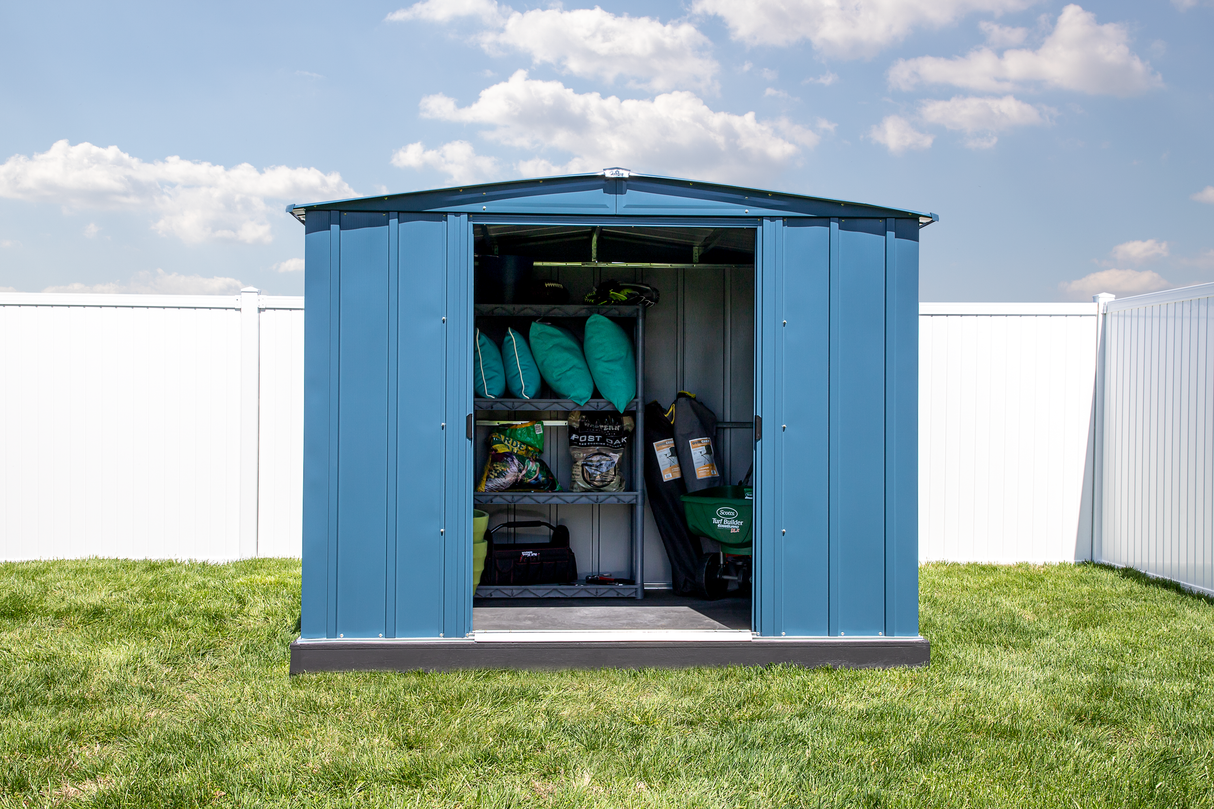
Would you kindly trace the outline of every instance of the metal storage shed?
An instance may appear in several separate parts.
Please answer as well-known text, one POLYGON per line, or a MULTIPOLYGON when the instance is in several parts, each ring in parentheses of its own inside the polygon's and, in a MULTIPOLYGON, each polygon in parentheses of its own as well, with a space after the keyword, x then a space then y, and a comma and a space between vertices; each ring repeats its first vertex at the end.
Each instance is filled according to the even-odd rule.
MULTIPOLYGON (((335 669, 675 665, 793 662, 809 665, 891 665, 927 663, 930 648, 918 629, 917 476, 918 231, 937 217, 915 211, 606 170, 600 174, 539 179, 293 206, 287 209, 305 225, 305 412, 302 631, 291 650, 291 672, 335 669), (476 448, 473 385, 474 255, 497 240, 561 259, 572 288, 612 276, 660 282, 662 301, 646 321, 646 394, 657 388, 666 403, 705 360, 694 351, 716 351, 708 376, 727 379, 723 416, 748 428, 731 437, 726 453, 754 461, 755 531, 750 627, 746 631, 480 632, 474 628, 471 540, 476 448), (705 299, 722 302, 724 313, 694 324, 705 299), (718 265, 734 271, 699 272, 718 265)), ((651 535, 632 539, 650 548, 638 585, 664 564, 651 535)), ((629 486, 639 507, 645 489, 634 473, 629 486)))

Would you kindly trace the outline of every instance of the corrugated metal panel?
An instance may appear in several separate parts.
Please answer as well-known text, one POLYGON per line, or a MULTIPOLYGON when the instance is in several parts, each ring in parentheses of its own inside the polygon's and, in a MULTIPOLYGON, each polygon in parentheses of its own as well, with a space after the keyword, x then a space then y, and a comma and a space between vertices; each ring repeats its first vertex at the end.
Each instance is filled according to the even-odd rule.
POLYGON ((1094 304, 920 304, 920 559, 966 562, 1058 562, 1090 559, 1093 435, 1091 430, 1098 322, 1094 304))
POLYGON ((260 317, 259 485, 258 490, 258 556, 297 557, 301 556, 302 519, 303 398, 303 344, 304 316, 301 298, 296 298, 299 308, 263 308, 260 317))
POLYGON ((1200 286, 1114 301, 1107 306, 1104 327, 1105 367, 1102 408, 1102 454, 1097 559, 1175 581, 1214 596, 1214 388, 1214 283, 1200 286))
POLYGON ((239 509, 239 315, 236 297, 191 299, 123 296, 107 307, 97 300, 117 296, 7 296, 0 300, 0 557, 7 560, 88 557, 231 559, 238 553, 239 509))

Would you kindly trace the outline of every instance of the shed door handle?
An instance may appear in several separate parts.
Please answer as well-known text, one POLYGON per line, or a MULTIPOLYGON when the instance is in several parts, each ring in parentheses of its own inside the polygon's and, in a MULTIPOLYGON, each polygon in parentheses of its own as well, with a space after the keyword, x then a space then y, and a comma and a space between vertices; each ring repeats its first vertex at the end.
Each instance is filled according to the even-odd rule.
POLYGON ((474 415, 470 412, 466 417, 466 436, 469 441, 474 440, 474 429, 475 431, 474 415))
POLYGON ((762 439, 762 419, 760 415, 756 414, 754 420, 754 434, 756 443, 762 439))

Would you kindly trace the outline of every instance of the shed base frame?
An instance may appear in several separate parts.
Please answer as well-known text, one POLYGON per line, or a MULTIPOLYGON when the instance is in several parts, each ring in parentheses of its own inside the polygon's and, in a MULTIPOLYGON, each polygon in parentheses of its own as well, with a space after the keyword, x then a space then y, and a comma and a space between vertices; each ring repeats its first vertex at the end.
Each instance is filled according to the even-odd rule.
POLYGON ((611 668, 615 669, 708 667, 789 664, 806 667, 875 668, 926 666, 930 661, 930 642, 922 637, 838 638, 834 637, 742 638, 731 632, 700 639, 681 632, 678 639, 629 640, 596 639, 544 638, 541 633, 497 633, 483 639, 436 640, 297 640, 290 645, 290 674, 343 671, 449 671, 465 669, 510 669, 543 670, 611 668))

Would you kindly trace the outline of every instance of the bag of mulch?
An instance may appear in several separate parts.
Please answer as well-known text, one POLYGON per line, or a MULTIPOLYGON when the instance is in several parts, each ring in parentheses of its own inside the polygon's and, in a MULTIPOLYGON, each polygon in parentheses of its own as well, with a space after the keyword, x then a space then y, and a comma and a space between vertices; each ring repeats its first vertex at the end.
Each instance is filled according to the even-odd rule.
POLYGON ((538 456, 543 453, 544 445, 543 421, 531 421, 497 427, 490 434, 489 441, 491 452, 509 452, 529 456, 538 456))
POLYGON ((625 490, 625 477, 621 463, 628 440, 636 424, 633 416, 622 416, 616 413, 572 411, 569 415, 569 440, 572 459, 571 490, 591 492, 613 492, 625 490))
POLYGON ((501 492, 511 490, 546 491, 559 491, 560 487, 554 475, 544 461, 539 457, 543 450, 544 442, 542 421, 533 421, 496 428, 489 437, 490 451, 481 479, 476 488, 477 492, 501 492))
POLYGON ((560 487, 552 472, 542 459, 509 452, 493 452, 489 457, 476 491, 480 492, 529 491, 559 491, 560 487))

